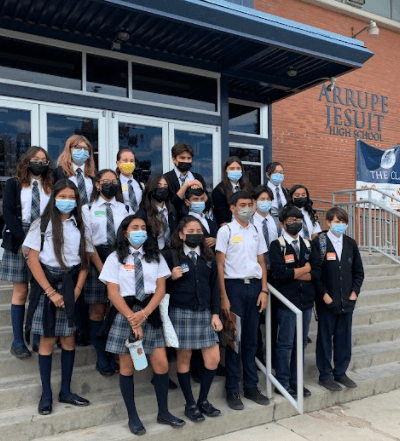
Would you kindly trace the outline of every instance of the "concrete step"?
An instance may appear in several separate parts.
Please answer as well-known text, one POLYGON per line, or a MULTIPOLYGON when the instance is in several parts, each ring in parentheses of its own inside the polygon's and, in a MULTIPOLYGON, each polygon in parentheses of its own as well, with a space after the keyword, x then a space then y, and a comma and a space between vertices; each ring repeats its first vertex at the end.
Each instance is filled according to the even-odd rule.
POLYGON ((389 258, 377 252, 372 252, 370 255, 368 252, 362 251, 361 254, 362 259, 364 266, 369 265, 384 265, 382 264, 394 265, 396 266, 399 265, 389 258))
POLYGON ((359 309, 366 306, 381 305, 392 303, 400 302, 400 287, 398 288, 386 289, 370 290, 366 290, 362 289, 357 301, 357 308, 359 309))
POLYGON ((364 281, 362 288, 365 290, 376 290, 387 289, 398 288, 400 285, 400 276, 378 276, 374 277, 367 277, 364 281))
POLYGON ((379 264, 381 265, 364 265, 364 270, 366 277, 366 278, 375 277, 391 276, 400 275, 400 265, 379 264))
MULTIPOLYGON (((36 405, 1 413, 0 418, 0 439, 7 439, 53 441, 56 435, 57 441, 75 441, 79 439, 87 441, 126 441, 134 439, 127 426, 127 417, 120 397, 116 394, 100 394, 92 397, 92 405, 86 408, 78 409, 56 403, 52 415, 45 417, 38 416, 36 405)), ((143 400, 137 399, 138 411, 147 430, 146 439, 150 440, 177 441, 191 441, 200 440, 296 415, 296 410, 282 397, 274 394, 269 406, 260 406, 244 398, 245 409, 241 411, 233 411, 227 406, 224 397, 213 400, 213 404, 223 412, 219 418, 211 418, 200 424, 190 423, 183 415, 183 407, 170 408, 174 414, 185 419, 188 423, 177 431, 169 427, 156 424, 156 410, 154 397, 149 397, 151 411, 145 412, 143 400)), ((305 400, 304 412, 316 411, 339 402, 343 403, 386 392, 400 387, 400 366, 397 362, 378 368, 371 368, 349 374, 359 385, 354 389, 344 389, 340 392, 332 393, 319 386, 316 380, 307 381, 306 385, 312 393, 311 397, 305 400)))
POLYGON ((4 304, 11 303, 12 291, 12 285, 10 284, 0 283, 0 304, 4 304))

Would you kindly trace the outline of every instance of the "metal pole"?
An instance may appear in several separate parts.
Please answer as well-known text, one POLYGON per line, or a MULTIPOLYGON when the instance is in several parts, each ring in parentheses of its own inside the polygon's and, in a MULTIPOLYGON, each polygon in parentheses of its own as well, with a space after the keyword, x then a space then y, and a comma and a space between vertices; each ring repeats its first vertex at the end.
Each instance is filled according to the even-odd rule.
POLYGON ((296 341, 297 347, 297 398, 298 412, 303 415, 303 365, 304 361, 303 352, 303 315, 301 311, 300 313, 296 313, 296 318, 297 330, 296 328, 297 336, 297 343, 296 341))
POLYGON ((368 244, 369 254, 372 254, 371 243, 372 245, 372 216, 371 207, 372 203, 371 194, 371 189, 368 189, 368 198, 369 202, 368 204, 369 212, 369 216, 368 235, 368 244))
POLYGON ((267 397, 270 399, 272 396, 272 385, 268 375, 272 374, 272 351, 271 344, 272 340, 271 335, 271 299, 272 295, 271 295, 268 302, 266 313, 266 366, 267 370, 266 375, 267 397))

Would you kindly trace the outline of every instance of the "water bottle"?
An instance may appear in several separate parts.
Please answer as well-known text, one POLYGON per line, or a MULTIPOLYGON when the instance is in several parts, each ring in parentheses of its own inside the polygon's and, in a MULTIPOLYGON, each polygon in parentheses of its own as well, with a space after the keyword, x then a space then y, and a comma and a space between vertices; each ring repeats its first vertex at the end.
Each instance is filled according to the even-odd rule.
POLYGON ((143 348, 142 339, 138 339, 132 335, 126 340, 125 345, 129 350, 134 366, 135 370, 139 371, 145 369, 148 365, 147 358, 143 348))

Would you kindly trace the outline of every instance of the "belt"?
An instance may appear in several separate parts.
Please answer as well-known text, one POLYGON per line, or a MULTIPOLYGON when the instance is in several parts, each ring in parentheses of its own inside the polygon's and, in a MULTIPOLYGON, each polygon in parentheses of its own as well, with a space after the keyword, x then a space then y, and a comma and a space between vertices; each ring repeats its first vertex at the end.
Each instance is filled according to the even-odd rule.
POLYGON ((243 279, 226 279, 226 281, 233 281, 237 283, 244 284, 248 284, 257 283, 261 282, 261 280, 257 278, 245 278, 243 279))

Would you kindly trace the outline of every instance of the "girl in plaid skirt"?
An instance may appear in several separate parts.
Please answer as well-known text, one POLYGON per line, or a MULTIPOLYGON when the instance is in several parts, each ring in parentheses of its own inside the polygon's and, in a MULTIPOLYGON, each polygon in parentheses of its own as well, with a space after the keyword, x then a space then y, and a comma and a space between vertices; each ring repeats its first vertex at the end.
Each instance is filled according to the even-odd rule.
POLYGON ((201 222, 193 216, 188 216, 182 219, 172 238, 172 249, 164 253, 165 258, 172 272, 172 276, 167 285, 167 291, 171 294, 169 314, 179 340, 179 348, 177 352, 177 371, 178 379, 186 401, 185 414, 191 421, 196 422, 204 421, 204 415, 214 417, 219 415, 220 411, 212 406, 207 399, 209 391, 217 369, 220 357, 217 332, 222 331, 222 324, 219 317, 219 292, 217 268, 213 253, 206 243, 201 222), (193 350, 201 349, 204 360, 204 369, 202 369, 200 394, 196 404, 192 391, 190 379, 190 362, 193 350))
POLYGON ((33 276, 30 301, 26 322, 26 333, 28 337, 30 332, 40 334, 39 359, 39 368, 42 385, 42 393, 38 408, 39 414, 46 415, 52 412, 51 370, 52 364, 52 353, 58 336, 62 345, 61 364, 61 389, 58 401, 78 406, 87 406, 90 402, 71 392, 70 386, 75 356, 75 301, 80 296, 89 268, 89 257, 87 253, 93 251, 91 245, 86 243, 85 227, 81 214, 81 204, 77 187, 70 180, 61 180, 54 186, 51 197, 42 217, 37 219, 32 225, 23 244, 23 249, 27 256, 27 262, 33 276))
POLYGON ((137 215, 130 215, 122 221, 117 233, 116 242, 116 250, 107 258, 100 275, 100 280, 107 284, 108 296, 110 301, 113 305, 106 320, 108 336, 106 350, 112 353, 119 354, 120 366, 120 389, 127 409, 129 420, 129 427, 132 433, 140 435, 145 433, 145 429, 137 413, 134 396, 134 384, 133 380, 134 368, 132 360, 125 343, 132 333, 138 338, 143 339, 144 351, 148 356, 154 372, 153 383, 158 403, 158 413, 157 422, 161 424, 168 424, 174 427, 181 427, 186 423, 174 416, 168 411, 168 386, 169 382, 168 365, 165 347, 165 342, 159 316, 158 306, 165 293, 165 279, 171 275, 164 258, 160 255, 156 240, 149 235, 147 226, 143 218, 137 215))

